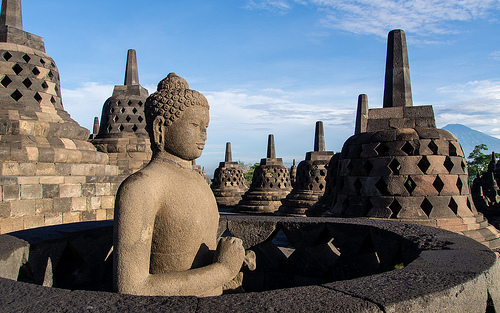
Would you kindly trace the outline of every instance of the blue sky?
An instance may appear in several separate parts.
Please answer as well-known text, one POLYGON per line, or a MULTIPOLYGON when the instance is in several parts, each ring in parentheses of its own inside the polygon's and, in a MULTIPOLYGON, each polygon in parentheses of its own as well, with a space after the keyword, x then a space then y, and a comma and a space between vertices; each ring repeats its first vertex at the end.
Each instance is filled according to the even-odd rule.
POLYGON ((414 105, 433 104, 438 128, 450 123, 461 123, 500 139, 500 0, 415 0, 411 1, 363 0, 188 0, 179 1, 153 0, 139 2, 126 0, 48 1, 23 0, 23 29, 44 38, 47 53, 55 60, 60 72, 63 104, 72 117, 84 127, 91 129, 94 116, 100 116, 103 103, 111 94, 114 86, 123 84, 127 49, 134 48, 137 52, 140 83, 152 93, 158 82, 172 71, 186 79, 191 88, 203 92, 211 106, 211 121, 206 148, 202 157, 197 161, 210 175, 224 156, 225 142, 232 141, 233 159, 254 163, 266 156, 267 134, 275 134, 276 152, 288 165, 295 158, 298 163, 313 146, 314 125, 317 120, 324 121, 327 150, 339 151, 344 141, 353 133, 357 98, 360 93, 367 93, 370 108, 381 107, 382 103, 387 33, 392 29, 401 28, 406 30, 414 105))

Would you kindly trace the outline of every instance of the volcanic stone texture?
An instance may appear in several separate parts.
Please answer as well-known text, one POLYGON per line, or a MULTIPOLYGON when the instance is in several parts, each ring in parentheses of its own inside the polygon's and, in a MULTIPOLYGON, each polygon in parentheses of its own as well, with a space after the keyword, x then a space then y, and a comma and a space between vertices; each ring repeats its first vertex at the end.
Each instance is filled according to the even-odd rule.
POLYGON ((370 217, 394 219, 419 223, 462 233, 476 239, 494 249, 500 247, 500 241, 498 231, 484 220, 483 215, 477 212, 472 200, 469 189, 467 168, 462 150, 455 136, 445 130, 419 127, 394 129, 363 133, 350 137, 344 145, 340 159, 336 187, 337 197, 328 215, 340 217, 370 217))

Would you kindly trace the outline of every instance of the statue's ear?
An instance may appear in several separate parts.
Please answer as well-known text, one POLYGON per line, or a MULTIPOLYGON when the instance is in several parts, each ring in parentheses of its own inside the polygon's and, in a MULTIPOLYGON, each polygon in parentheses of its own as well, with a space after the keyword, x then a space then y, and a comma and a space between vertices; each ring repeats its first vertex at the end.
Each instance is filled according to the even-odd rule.
POLYGON ((158 150, 163 150, 164 140, 164 136, 163 136, 165 128, 166 127, 164 123, 165 122, 163 117, 159 116, 158 115, 153 122, 153 129, 154 144, 158 150))

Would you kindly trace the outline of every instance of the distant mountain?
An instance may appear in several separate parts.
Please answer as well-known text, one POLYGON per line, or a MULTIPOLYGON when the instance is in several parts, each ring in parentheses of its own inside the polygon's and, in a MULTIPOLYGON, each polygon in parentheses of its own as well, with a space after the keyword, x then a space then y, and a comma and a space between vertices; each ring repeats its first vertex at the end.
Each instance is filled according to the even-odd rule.
POLYGON ((483 144, 487 144, 488 150, 482 152, 486 154, 493 152, 500 152, 500 139, 493 137, 476 130, 474 130, 464 125, 460 124, 449 124, 442 128, 447 130, 454 134, 457 138, 462 147, 465 156, 467 157, 473 150, 476 145, 483 144))

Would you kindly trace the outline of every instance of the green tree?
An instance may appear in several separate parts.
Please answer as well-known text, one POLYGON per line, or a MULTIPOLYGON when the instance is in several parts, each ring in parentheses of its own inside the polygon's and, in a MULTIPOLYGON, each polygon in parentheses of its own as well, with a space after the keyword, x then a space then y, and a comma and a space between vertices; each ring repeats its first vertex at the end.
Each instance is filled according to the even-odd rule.
MULTIPOLYGON (((482 150, 486 151, 488 149, 486 144, 480 144, 476 145, 472 152, 469 154, 467 163, 468 167, 469 177, 469 183, 471 183, 476 176, 483 174, 487 170, 489 162, 491 161, 491 154, 483 154, 482 150)), ((499 153, 495 153, 495 157, 498 158, 500 155, 499 153)))
POLYGON ((256 163, 254 164, 249 166, 248 169, 249 170, 244 171, 244 177, 249 187, 251 185, 254 171, 256 167, 257 167, 261 164, 260 163, 256 163))

